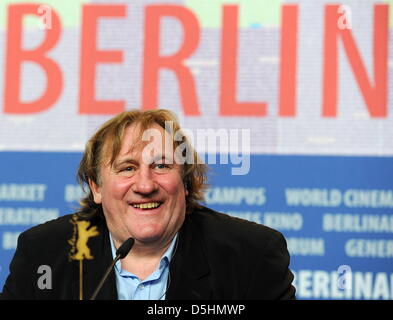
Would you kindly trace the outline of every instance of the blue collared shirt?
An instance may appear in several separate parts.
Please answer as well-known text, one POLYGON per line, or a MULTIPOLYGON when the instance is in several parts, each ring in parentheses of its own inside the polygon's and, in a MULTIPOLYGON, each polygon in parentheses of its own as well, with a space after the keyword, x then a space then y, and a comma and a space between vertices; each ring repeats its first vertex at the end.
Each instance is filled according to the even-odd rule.
MULTIPOLYGON (((121 268, 121 260, 117 261, 114 268, 115 272, 118 296, 118 300, 156 300, 165 299, 167 287, 167 282, 169 274, 169 263, 172 257, 177 237, 177 233, 168 248, 161 258, 157 269, 145 279, 142 281, 135 275, 121 268)), ((110 239, 113 258, 116 258, 116 251, 111 234, 110 235, 110 239)))

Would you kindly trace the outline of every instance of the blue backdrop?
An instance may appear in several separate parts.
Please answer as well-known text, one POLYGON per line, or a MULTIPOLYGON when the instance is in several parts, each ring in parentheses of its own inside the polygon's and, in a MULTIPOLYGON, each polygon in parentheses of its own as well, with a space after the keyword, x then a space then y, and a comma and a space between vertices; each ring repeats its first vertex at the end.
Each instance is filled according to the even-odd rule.
MULTIPOLYGON (((210 165, 209 188, 206 194, 206 205, 214 209, 273 227, 285 235, 291 255, 291 268, 296 275, 295 283, 298 299, 393 299, 393 180, 392 157, 342 157, 252 155, 249 175, 231 176, 232 165, 210 165)), ((81 153, 45 152, 0 152, 0 282, 1 288, 8 273, 9 263, 13 255, 19 233, 38 223, 74 212, 78 205, 77 201, 82 194, 75 177, 81 153)))

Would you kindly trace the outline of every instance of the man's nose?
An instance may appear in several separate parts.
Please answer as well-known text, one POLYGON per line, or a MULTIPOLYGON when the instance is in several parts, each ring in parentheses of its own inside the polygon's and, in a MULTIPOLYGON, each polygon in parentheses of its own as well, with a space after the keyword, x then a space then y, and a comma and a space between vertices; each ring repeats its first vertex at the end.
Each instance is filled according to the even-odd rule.
POLYGON ((137 193, 146 195, 154 192, 158 189, 158 185, 154 179, 154 175, 151 170, 152 169, 148 166, 141 166, 138 171, 136 178, 136 180, 133 187, 133 191, 137 193))

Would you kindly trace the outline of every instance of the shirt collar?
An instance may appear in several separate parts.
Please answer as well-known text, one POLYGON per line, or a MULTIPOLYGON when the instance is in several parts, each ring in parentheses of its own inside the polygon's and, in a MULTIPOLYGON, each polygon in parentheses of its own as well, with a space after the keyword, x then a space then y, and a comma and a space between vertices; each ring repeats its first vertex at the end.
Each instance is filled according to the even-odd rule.
MULTIPOLYGON (((169 263, 170 262, 175 250, 175 245, 177 240, 178 234, 177 232, 176 234, 173 238, 169 247, 168 248, 161 257, 160 262, 158 269, 160 270, 166 267, 169 263)), ((117 258, 116 257, 116 250, 111 233, 109 232, 110 241, 113 259, 117 258)), ((116 271, 120 274, 124 273, 121 267, 121 262, 122 261, 118 260, 115 265, 116 271)))

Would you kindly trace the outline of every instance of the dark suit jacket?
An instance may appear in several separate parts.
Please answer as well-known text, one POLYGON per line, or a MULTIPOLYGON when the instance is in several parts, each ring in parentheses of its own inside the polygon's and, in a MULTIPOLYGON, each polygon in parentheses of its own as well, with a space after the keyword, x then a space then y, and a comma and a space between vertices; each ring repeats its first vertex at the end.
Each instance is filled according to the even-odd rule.
MULTIPOLYGON (((166 299, 237 299, 294 299, 295 289, 292 285, 293 275, 288 268, 289 256, 284 237, 278 232, 265 226, 232 217, 206 208, 202 208, 186 215, 185 221, 179 232, 178 246, 170 264, 170 276, 166 299)), ((71 215, 67 215, 33 228, 20 235, 16 251, 10 266, 10 272, 3 289, 3 299, 79 299, 79 261, 69 261, 70 245, 67 241, 72 238, 73 226, 70 222, 71 215), (38 273, 38 267, 45 264, 51 268, 51 289, 40 289, 37 283, 44 273, 38 273)), ((98 216, 91 219, 92 225, 96 225, 101 235, 89 239, 88 245, 95 259, 83 261, 84 283, 84 299, 89 299, 112 260, 112 256, 108 231, 104 218, 98 216)), ((115 276, 113 270, 96 299, 117 299, 117 293, 115 276)))

